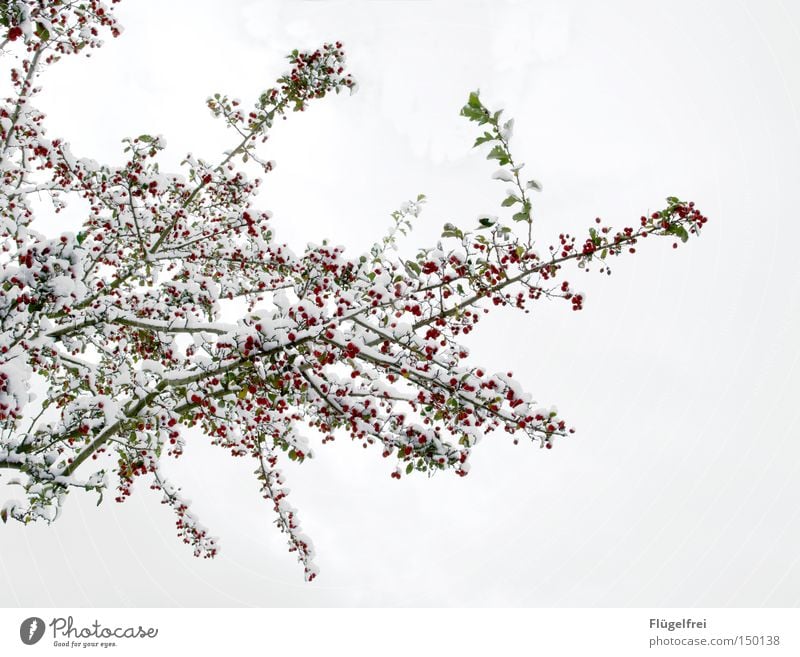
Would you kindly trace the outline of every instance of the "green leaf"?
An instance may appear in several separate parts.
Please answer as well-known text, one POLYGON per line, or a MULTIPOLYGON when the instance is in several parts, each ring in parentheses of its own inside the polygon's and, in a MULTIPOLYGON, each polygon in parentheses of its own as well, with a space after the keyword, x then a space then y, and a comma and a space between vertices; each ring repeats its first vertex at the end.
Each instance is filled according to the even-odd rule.
POLYGON ((440 235, 444 238, 451 237, 455 237, 461 239, 463 238, 463 232, 457 227, 451 223, 444 224, 442 235, 440 235))
POLYGON ((684 227, 678 224, 672 224, 664 230, 664 234, 669 234, 674 235, 680 238, 684 243, 688 241, 689 237, 688 233, 684 227))
POLYGON ((687 242, 689 238, 689 234, 683 226, 678 225, 674 227, 672 232, 680 238, 683 243, 687 242))
POLYGON ((43 41, 49 40, 50 36, 49 30, 45 26, 45 25, 37 21, 36 26, 35 35, 43 41))
POLYGON ((405 263, 407 269, 409 269, 417 275, 421 274, 421 269, 419 265, 415 262, 410 260, 405 263))
POLYGON ((481 125, 490 121, 490 115, 488 110, 481 104, 479 97, 479 91, 471 92, 467 103, 462 110, 461 114, 467 117, 471 120, 476 121, 481 125))
POLYGON ((489 217, 483 217, 479 218, 479 223, 481 227, 488 228, 495 224, 495 220, 489 217))
POLYGON ((413 463, 409 463, 406 468, 406 474, 410 474, 413 471, 414 467, 413 463))
POLYGON ((291 461, 296 461, 298 457, 297 452, 293 449, 289 451, 288 455, 291 461))
POLYGON ((515 195, 510 195, 500 204, 504 207, 509 207, 514 204, 522 201, 515 195))
POLYGON ((530 219, 528 213, 524 212, 519 212, 515 214, 514 214, 512 218, 513 220, 517 222, 524 221, 530 221, 530 219))
POLYGON ((466 104, 461 110, 460 114, 465 117, 472 121, 477 121, 480 123, 486 123, 486 116, 485 112, 481 109, 477 109, 466 104))
POLYGON ((478 146, 482 144, 495 139, 495 137, 488 132, 486 132, 480 137, 478 137, 473 145, 473 148, 478 146))
POLYGON ((501 145, 496 145, 492 149, 487 156, 487 159, 497 159, 501 165, 509 164, 509 155, 505 149, 501 145))
POLYGON ((146 143, 150 143, 154 141, 153 137, 147 134, 143 134, 138 137, 138 140, 143 142, 146 143))

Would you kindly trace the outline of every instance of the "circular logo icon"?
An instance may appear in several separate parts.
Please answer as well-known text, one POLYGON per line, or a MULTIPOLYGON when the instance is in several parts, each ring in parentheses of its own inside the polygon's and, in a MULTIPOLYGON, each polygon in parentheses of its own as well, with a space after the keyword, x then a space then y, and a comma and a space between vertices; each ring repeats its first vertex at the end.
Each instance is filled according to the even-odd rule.
POLYGON ((45 630, 45 623, 41 618, 35 617, 31 617, 24 620, 20 626, 20 637, 23 643, 27 645, 32 645, 38 642, 44 634, 45 630))

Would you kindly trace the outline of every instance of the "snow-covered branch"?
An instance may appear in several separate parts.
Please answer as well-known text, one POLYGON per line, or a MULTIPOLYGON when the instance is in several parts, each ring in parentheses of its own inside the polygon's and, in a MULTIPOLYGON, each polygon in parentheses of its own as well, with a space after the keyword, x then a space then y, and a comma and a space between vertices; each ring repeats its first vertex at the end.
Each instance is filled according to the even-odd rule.
POLYGON ((146 134, 123 140, 124 165, 112 166, 74 155, 65 139, 48 137, 43 116, 32 104, 41 72, 64 56, 100 46, 103 33, 121 34, 110 6, 96 0, 79 4, 42 0, 17 0, 0 4, 3 61, 8 61, 14 94, 0 104, 0 477, 21 485, 26 497, 3 506, 2 519, 55 521, 68 491, 76 487, 102 495, 114 475, 120 502, 131 494, 136 480, 144 476, 176 513, 178 535, 200 556, 215 556, 219 546, 189 509, 189 501, 162 475, 162 458, 181 456, 194 428, 236 457, 253 458, 257 478, 309 580, 316 576, 313 543, 300 529, 296 511, 288 504, 279 462, 313 459, 313 441, 298 430, 301 420, 318 430, 323 444, 345 434, 394 460, 389 474, 396 480, 415 471, 468 473, 470 453, 482 437, 496 430, 549 448, 572 431, 554 408, 538 404, 508 372, 490 372, 471 363, 461 337, 475 330, 484 313, 506 305, 527 312, 542 299, 565 299, 573 310, 581 310, 585 298, 563 276, 567 267, 608 271, 611 258, 635 251, 646 237, 667 236, 677 244, 700 232, 707 219, 691 204, 669 196, 665 208, 617 231, 596 222, 583 238, 562 234, 550 244, 534 230, 532 193, 543 186, 524 177, 509 148, 513 123, 486 108, 474 92, 461 113, 483 129, 475 145, 489 147, 487 157, 501 167, 491 177, 511 185, 497 216, 479 215, 474 228, 445 224, 440 242, 405 260, 394 247, 410 229, 425 200, 421 195, 392 213, 389 231, 365 254, 350 258, 341 246, 322 241, 298 253, 276 239, 269 214, 254 203, 262 181, 248 177, 240 165, 252 159, 267 173, 273 166, 258 147, 280 118, 308 109, 312 101, 356 86, 345 70, 341 42, 289 54, 290 69, 248 107, 217 93, 207 107, 232 130, 233 144, 215 164, 189 154, 177 173, 164 173, 158 165, 165 138, 146 134), (57 213, 72 199, 84 199, 89 209, 78 231, 46 236, 33 229, 32 192, 49 197, 57 213), (233 320, 223 316, 224 302, 244 298, 248 310, 233 320), (37 404, 30 391, 36 376, 46 383, 46 397, 37 404))

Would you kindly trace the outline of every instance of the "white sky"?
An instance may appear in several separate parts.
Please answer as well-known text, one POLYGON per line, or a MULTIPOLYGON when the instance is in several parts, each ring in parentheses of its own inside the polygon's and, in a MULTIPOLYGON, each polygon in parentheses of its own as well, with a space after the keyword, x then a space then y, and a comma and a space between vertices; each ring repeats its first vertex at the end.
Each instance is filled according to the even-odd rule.
POLYGON ((796 263, 800 232, 795 200, 800 164, 800 4, 786 1, 569 2, 245 0, 125 0, 117 11, 127 31, 88 59, 67 59, 49 73, 40 105, 48 115, 51 136, 65 136, 77 154, 119 163, 121 137, 145 132, 165 134, 172 167, 188 152, 214 159, 233 138, 208 113, 203 100, 217 90, 250 100, 284 70, 285 52, 341 38, 360 86, 357 94, 326 99, 278 127, 263 152, 278 162, 259 198, 274 213, 278 236, 301 250, 305 241, 331 237, 356 255, 384 232, 390 210, 422 191, 430 198, 409 245, 431 243, 447 221, 470 227, 480 212, 495 212, 505 186, 489 179, 495 167, 472 148, 475 127, 457 114, 469 91, 479 87, 484 101, 516 118, 515 154, 545 187, 534 210, 542 246, 564 229, 585 230, 598 214, 619 226, 660 207, 668 194, 694 200, 711 220, 703 237, 674 252, 668 240, 648 240, 636 255, 617 260, 613 276, 572 274, 587 293, 586 309, 574 314, 567 303, 542 303, 534 314, 494 313, 471 338, 474 362, 513 372, 541 404, 554 403, 579 432, 547 453, 493 434, 476 448, 469 477, 412 475, 396 483, 380 454, 342 440, 316 449, 316 460, 285 468, 295 506, 319 553, 320 578, 309 586, 273 524, 270 506, 259 498, 250 463, 230 458, 198 435, 172 470, 203 522, 221 539, 222 554, 215 561, 197 560, 173 537, 173 516, 143 484, 125 505, 72 494, 61 519, 51 527, 10 524, 1 528, 0 605, 73 606, 253 605, 786 606, 800 605, 800 427, 798 423, 800 286, 796 263))

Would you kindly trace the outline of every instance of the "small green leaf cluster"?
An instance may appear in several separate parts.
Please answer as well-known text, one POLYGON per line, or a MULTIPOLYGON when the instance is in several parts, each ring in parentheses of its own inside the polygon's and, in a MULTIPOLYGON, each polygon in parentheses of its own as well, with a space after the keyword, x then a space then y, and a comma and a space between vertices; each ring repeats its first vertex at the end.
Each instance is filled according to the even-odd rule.
MULTIPOLYGON (((515 222, 524 222, 529 225, 529 243, 531 239, 530 226, 532 222, 532 204, 527 194, 528 190, 542 191, 542 184, 532 179, 523 183, 519 176, 524 164, 516 164, 510 151, 509 142, 513 128, 513 118, 501 123, 501 117, 503 110, 491 111, 482 104, 478 90, 470 93, 467 103, 461 109, 461 115, 489 128, 474 141, 473 148, 489 143, 491 147, 486 156, 488 160, 496 160, 502 168, 493 175, 495 179, 514 184, 515 189, 510 189, 501 203, 501 207, 515 209, 511 220, 515 222)), ((489 228, 495 225, 496 221, 490 217, 479 218, 479 228, 489 228)))

